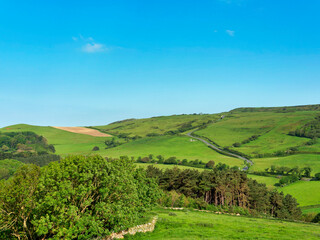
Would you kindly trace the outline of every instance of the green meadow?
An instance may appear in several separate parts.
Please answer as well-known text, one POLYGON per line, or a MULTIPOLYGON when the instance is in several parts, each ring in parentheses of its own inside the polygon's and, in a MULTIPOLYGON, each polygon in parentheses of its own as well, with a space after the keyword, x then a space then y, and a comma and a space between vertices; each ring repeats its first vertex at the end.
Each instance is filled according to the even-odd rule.
POLYGON ((274 185, 279 182, 279 179, 275 178, 276 177, 272 177, 260 176, 251 174, 247 174, 249 178, 251 178, 257 181, 257 182, 266 184, 266 186, 270 189, 274 189, 275 187, 274 185))
POLYGON ((320 213, 320 205, 314 205, 312 206, 308 206, 302 207, 302 212, 305 213, 320 213))
POLYGON ((299 166, 300 168, 307 167, 311 167, 312 169, 312 174, 314 174, 320 172, 320 155, 318 154, 298 154, 294 155, 291 155, 282 157, 262 158, 257 158, 253 159, 254 163, 254 164, 250 169, 250 171, 263 171, 267 168, 271 168, 271 165, 280 166, 292 167, 299 166))
POLYGON ((177 167, 182 170, 186 169, 202 171, 205 169, 201 168, 197 168, 186 166, 178 165, 162 164, 145 163, 135 163, 136 167, 138 168, 142 167, 140 168, 146 168, 151 165, 158 168, 163 170, 167 169, 171 169, 172 168, 177 167))
POLYGON ((302 146, 311 139, 287 135, 290 131, 294 131, 297 127, 301 126, 314 119, 320 111, 301 111, 285 113, 271 112, 238 112, 232 113, 232 110, 231 113, 226 114, 226 117, 217 123, 211 124, 206 128, 196 132, 197 134, 208 138, 222 146, 231 146, 235 143, 240 143, 240 147, 234 147, 235 150, 248 154, 271 153, 278 151, 283 151, 291 147, 301 146, 301 150, 315 151, 313 150, 319 151, 318 145, 311 147, 302 146), (242 145, 241 142, 254 135, 261 135, 258 139, 242 145))
POLYGON ((50 127, 35 126, 22 124, 1 128, 0 131, 6 132, 15 131, 32 131, 45 137, 49 143, 54 145, 57 154, 64 156, 70 154, 99 154, 105 157, 113 157, 117 158, 124 155, 136 157, 143 157, 152 154, 155 156, 162 155, 166 158, 173 156, 177 157, 179 159, 184 159, 193 160, 198 159, 207 162, 210 160, 217 162, 225 163, 231 166, 240 166, 244 163, 241 160, 222 155, 214 151, 199 141, 190 141, 191 138, 184 136, 166 136, 148 137, 129 142, 114 148, 105 149, 106 145, 103 142, 108 138, 102 137, 95 137, 87 135, 74 133, 69 132, 50 127), (92 152, 93 146, 98 146, 101 150, 92 152))
POLYGON ((285 194, 290 194, 296 198, 301 207, 313 205, 320 205, 320 181, 298 181, 287 186, 280 188, 278 188, 278 191, 282 191, 285 194))
POLYGON ((141 156, 142 157, 152 154, 155 156, 162 155, 166 158, 173 156, 177 157, 179 159, 184 159, 193 160, 198 159, 204 162, 208 162, 209 160, 213 160, 217 163, 218 162, 225 163, 231 166, 240 166, 244 163, 241 160, 223 155, 220 154, 207 147, 206 145, 199 141, 190 141, 191 138, 184 136, 161 136, 155 137, 144 138, 121 145, 117 147, 104 150, 98 153, 110 157, 118 157, 122 155, 125 155, 137 157, 141 156))
POLYGON ((273 219, 252 218, 248 217, 240 216, 222 215, 211 213, 195 211, 179 211, 159 209, 153 213, 159 217, 154 231, 147 233, 138 233, 133 236, 125 236, 125 239, 155 239, 153 240, 162 239, 174 240, 183 239, 266 239, 320 239, 320 224, 308 224, 284 221, 273 219))
POLYGON ((139 136, 144 137, 148 134, 164 134, 165 132, 177 130, 178 129, 186 124, 190 124, 190 126, 195 127, 200 125, 209 121, 215 121, 220 118, 220 114, 190 114, 186 115, 179 115, 165 116, 155 117, 143 119, 130 119, 112 123, 108 125, 102 126, 95 126, 95 128, 111 134, 127 134, 130 136, 139 136))
POLYGON ((24 124, 17 124, 19 125, 14 125, 3 128, 0 129, 0 131, 4 132, 31 131, 43 136, 47 139, 49 144, 53 144, 56 150, 56 154, 62 155, 75 154, 86 154, 90 153, 93 147, 97 146, 104 149, 105 145, 104 142, 106 138, 102 137, 95 137, 83 134, 72 133, 67 131, 61 130, 55 128, 49 127, 28 125, 24 124))

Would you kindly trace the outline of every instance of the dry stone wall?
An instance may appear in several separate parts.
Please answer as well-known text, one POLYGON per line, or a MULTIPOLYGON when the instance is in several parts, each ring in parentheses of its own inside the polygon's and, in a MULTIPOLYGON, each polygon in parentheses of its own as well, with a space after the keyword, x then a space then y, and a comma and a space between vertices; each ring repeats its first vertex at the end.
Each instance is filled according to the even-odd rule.
POLYGON ((148 223, 141 225, 136 226, 128 229, 129 230, 122 231, 118 233, 113 233, 104 240, 120 239, 123 239, 126 234, 134 235, 139 232, 143 232, 143 233, 147 232, 151 232, 154 231, 155 226, 157 221, 157 217, 154 217, 152 221, 148 223))

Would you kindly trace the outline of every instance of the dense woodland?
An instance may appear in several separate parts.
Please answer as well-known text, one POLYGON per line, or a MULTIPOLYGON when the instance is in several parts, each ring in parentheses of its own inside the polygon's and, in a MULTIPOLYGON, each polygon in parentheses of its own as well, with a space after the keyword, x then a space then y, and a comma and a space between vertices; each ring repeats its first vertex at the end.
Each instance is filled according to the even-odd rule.
POLYGON ((6 179, 13 175, 13 174, 22 163, 29 164, 34 164, 41 167, 46 165, 51 162, 60 160, 60 156, 53 154, 55 153, 55 149, 53 145, 48 143, 46 139, 42 136, 37 135, 33 132, 26 131, 24 132, 10 132, 0 133, 0 179, 6 179), (5 159, 15 159, 9 161, 5 159), (15 161, 19 161, 21 164, 19 164, 15 161))
POLYGON ((33 132, 25 131, 27 132, 8 132, 0 133, 0 159, 6 159, 16 157, 28 157, 47 154, 55 152, 55 148, 52 144, 48 144, 47 140, 42 136, 37 135, 33 132))
MULTIPOLYGON (((290 195, 285 196, 277 191, 269 191, 265 184, 261 184, 247 177, 246 173, 234 169, 224 168, 213 168, 212 170, 200 172, 196 170, 181 170, 177 168, 162 170, 152 166, 148 166, 147 171, 147 176, 156 179, 161 189, 169 192, 174 191, 188 197, 199 200, 199 206, 206 207, 208 203, 217 206, 221 206, 240 207, 247 210, 252 214, 259 214, 288 219, 299 219, 301 215, 301 211, 298 206, 297 201, 290 195), (200 204, 202 200, 207 204, 200 204)), ((187 204, 182 202, 180 205, 187 204)))

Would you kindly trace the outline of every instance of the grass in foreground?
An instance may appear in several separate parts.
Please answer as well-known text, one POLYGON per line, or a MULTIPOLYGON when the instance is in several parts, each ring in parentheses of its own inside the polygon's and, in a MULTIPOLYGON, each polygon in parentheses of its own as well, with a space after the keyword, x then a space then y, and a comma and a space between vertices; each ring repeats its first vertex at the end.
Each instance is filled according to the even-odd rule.
POLYGON ((309 224, 289 222, 279 220, 254 218, 240 216, 220 215, 211 213, 192 211, 190 211, 157 210, 158 220, 154 232, 150 233, 139 233, 134 236, 126 236, 125 239, 194 239, 311 239, 320 239, 320 224, 309 224))

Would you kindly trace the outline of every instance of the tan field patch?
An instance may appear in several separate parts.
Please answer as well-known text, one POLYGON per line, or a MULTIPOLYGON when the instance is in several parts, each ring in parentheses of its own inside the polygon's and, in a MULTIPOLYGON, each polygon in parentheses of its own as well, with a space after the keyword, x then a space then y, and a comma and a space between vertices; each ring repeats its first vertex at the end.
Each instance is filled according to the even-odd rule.
POLYGON ((97 130, 83 127, 63 127, 51 126, 54 128, 71 132, 75 133, 84 134, 97 137, 111 137, 111 135, 103 133, 97 130))

